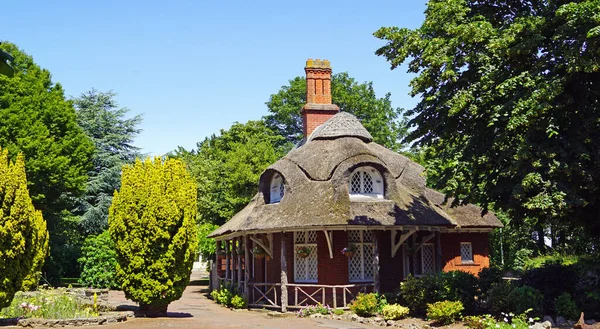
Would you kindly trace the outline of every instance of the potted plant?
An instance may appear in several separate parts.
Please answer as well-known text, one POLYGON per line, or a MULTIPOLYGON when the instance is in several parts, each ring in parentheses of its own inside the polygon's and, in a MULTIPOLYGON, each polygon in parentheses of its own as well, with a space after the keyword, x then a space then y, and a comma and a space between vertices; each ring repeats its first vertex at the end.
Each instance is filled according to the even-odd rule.
POLYGON ((346 256, 348 258, 352 258, 357 250, 356 246, 352 244, 349 244, 349 245, 341 250, 342 254, 346 256))
POLYGON ((311 253, 311 249, 310 248, 305 246, 301 246, 296 249, 296 252, 299 257, 304 258, 308 257, 311 253))
POLYGON ((260 259, 264 258, 266 256, 266 252, 265 251, 262 247, 258 246, 255 246, 252 250, 252 254, 253 254, 255 258, 260 259))

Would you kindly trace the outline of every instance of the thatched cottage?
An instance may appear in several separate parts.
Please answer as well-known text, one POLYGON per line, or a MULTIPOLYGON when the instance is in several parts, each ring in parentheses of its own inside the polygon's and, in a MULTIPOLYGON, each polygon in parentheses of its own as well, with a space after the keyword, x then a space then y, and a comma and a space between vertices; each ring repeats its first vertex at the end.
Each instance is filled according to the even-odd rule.
POLYGON ((305 140, 285 156, 265 170, 259 180, 259 191, 247 206, 210 235, 218 241, 218 257, 212 272, 216 286, 228 281, 244 293, 250 305, 285 309, 320 303, 336 307, 345 307, 359 291, 392 291, 409 275, 419 276, 437 271, 461 270, 477 274, 481 268, 489 266, 488 233, 502 225, 492 213, 482 214, 482 210, 474 205, 450 207, 443 194, 426 187, 423 167, 401 155, 373 142, 372 136, 353 115, 342 112, 332 103, 330 89, 331 69, 329 61, 308 60, 305 67, 307 86, 307 103, 302 110, 305 140))

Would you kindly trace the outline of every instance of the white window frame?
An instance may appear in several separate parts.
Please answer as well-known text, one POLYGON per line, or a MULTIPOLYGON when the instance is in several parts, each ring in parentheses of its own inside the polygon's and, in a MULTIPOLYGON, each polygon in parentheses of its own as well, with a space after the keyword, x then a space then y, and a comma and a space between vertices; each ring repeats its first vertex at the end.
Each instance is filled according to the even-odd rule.
POLYGON ((349 177, 348 186, 349 195, 351 200, 384 199, 384 183, 383 178, 379 171, 372 167, 368 166, 362 166, 357 168, 353 171, 349 177), (373 184, 373 188, 372 193, 365 192, 365 181, 364 176, 365 174, 370 176, 373 184), (353 180, 356 175, 359 175, 360 183, 360 191, 353 191, 353 187, 352 184, 353 180))
POLYGON ((294 276, 294 282, 299 283, 318 283, 318 262, 317 245, 318 233, 315 231, 304 231, 304 239, 303 243, 297 243, 298 239, 298 232, 294 232, 294 276), (305 258, 300 257, 296 251, 298 247, 312 247, 313 252, 309 256, 305 258), (310 276, 308 262, 313 261, 316 263, 314 268, 316 272, 314 275, 315 279, 306 279, 310 276), (309 232, 314 232, 317 236, 314 242, 309 242, 309 232), (299 266, 296 265, 301 262, 305 262, 304 267, 304 273, 300 273, 299 266))
POLYGON ((269 192, 270 204, 277 203, 279 203, 283 197, 285 193, 285 187, 282 176, 280 174, 276 173, 277 174, 274 174, 271 180, 270 188, 269 192))
POLYGON ((473 264, 474 262, 473 254, 472 243, 470 242, 461 242, 459 251, 461 259, 461 264, 473 264), (463 260, 463 254, 462 249, 463 251, 463 246, 468 246, 468 248, 470 255, 470 259, 465 260, 464 258, 463 260))
MULTIPOLYGON (((374 270, 372 271, 373 277, 367 278, 366 276, 365 265, 373 267, 373 263, 365 264, 365 249, 366 245, 371 245, 371 254, 373 251, 373 247, 374 240, 365 242, 365 230, 348 230, 348 243, 353 245, 360 250, 359 255, 361 256, 354 255, 352 258, 348 259, 348 274, 349 282, 353 283, 362 282, 373 282, 374 280, 374 270), (359 258, 361 265, 360 263, 361 273, 361 278, 355 279, 350 278, 350 262, 358 260, 359 258), (358 231, 360 234, 360 242, 356 242, 350 241, 349 234, 350 231, 358 231)), ((376 233, 372 232, 373 236, 376 233)))
POLYGON ((421 248, 420 252, 421 260, 421 275, 423 276, 428 274, 435 273, 435 248, 433 243, 425 243, 421 248), (432 253, 432 268, 431 272, 425 272, 424 260, 423 251, 427 245, 428 248, 431 247, 432 253))

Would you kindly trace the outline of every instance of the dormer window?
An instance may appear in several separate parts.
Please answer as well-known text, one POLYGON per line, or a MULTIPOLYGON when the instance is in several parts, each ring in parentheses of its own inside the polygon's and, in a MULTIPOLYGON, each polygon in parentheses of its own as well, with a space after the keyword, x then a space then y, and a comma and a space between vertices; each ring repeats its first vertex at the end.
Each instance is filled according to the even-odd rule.
POLYGON ((270 190, 269 195, 270 193, 270 202, 268 203, 276 203, 280 202, 284 195, 285 191, 285 187, 284 185, 282 176, 278 174, 275 174, 272 179, 271 181, 270 190))
POLYGON ((380 173, 373 167, 358 167, 350 176, 349 187, 349 192, 351 199, 375 198, 379 199, 383 199, 383 179, 380 173))

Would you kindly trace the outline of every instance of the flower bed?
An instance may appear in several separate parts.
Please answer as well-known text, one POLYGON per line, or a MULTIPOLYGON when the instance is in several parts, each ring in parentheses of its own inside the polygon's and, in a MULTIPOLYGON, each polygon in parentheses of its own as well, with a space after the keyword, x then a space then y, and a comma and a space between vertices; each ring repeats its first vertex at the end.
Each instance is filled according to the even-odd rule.
POLYGON ((37 326, 49 327, 71 325, 97 325, 125 321, 127 317, 133 316, 133 312, 105 312, 114 310, 106 303, 108 290, 61 288, 53 289, 43 288, 38 291, 30 292, 17 292, 10 306, 0 310, 0 324, 6 325, 37 326))

